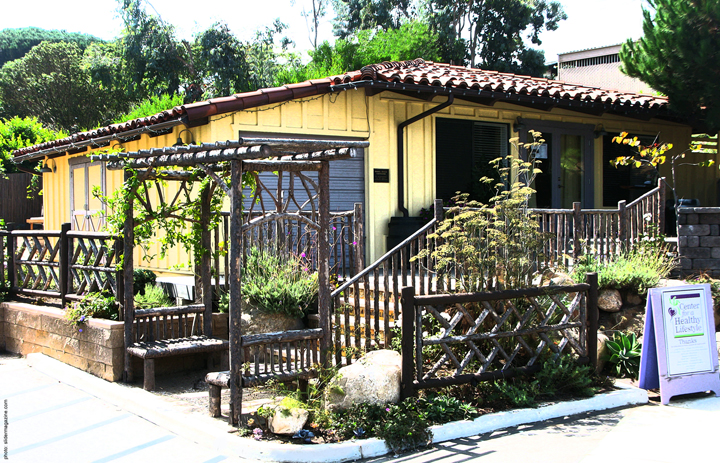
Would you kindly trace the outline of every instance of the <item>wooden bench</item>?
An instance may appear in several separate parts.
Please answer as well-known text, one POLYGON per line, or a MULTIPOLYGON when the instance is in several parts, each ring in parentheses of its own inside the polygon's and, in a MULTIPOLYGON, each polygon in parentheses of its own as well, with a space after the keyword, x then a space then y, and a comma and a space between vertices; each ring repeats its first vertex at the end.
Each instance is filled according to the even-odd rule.
MULTIPOLYGON (((135 341, 127 347, 127 354, 143 359, 144 369, 143 386, 145 390, 153 390, 155 386, 155 359, 183 355, 220 352, 224 353, 222 363, 226 365, 227 354, 229 350, 229 341, 206 336, 202 332, 203 323, 199 320, 208 313, 203 305, 191 305, 187 306, 166 307, 134 310, 133 337, 135 341)), ((128 381, 132 381, 132 371, 128 361, 128 381)))
MULTIPOLYGON (((252 387, 264 384, 271 380, 282 382, 297 380, 306 383, 309 379, 317 376, 316 366, 319 362, 319 340, 324 336, 321 328, 302 330, 260 334, 242 336, 241 344, 244 354, 244 364, 246 368, 241 374, 240 387, 252 387)), ((205 380, 209 387, 209 412, 212 417, 221 417, 221 389, 229 387, 231 375, 229 371, 207 373, 205 380)), ((232 420, 234 404, 230 403, 229 419, 232 420)), ((301 389, 305 388, 301 382, 301 389)))

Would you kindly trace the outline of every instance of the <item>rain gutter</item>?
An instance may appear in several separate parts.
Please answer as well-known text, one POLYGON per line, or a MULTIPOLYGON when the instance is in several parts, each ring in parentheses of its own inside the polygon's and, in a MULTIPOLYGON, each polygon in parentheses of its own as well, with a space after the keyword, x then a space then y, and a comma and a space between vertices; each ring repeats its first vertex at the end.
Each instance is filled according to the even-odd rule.
POLYGON ((408 217, 409 213, 405 206, 404 187, 404 129, 411 124, 427 117, 453 104, 454 100, 454 94, 449 92, 447 101, 415 116, 399 124, 397 130, 397 164, 398 186, 398 206, 404 217, 408 217))

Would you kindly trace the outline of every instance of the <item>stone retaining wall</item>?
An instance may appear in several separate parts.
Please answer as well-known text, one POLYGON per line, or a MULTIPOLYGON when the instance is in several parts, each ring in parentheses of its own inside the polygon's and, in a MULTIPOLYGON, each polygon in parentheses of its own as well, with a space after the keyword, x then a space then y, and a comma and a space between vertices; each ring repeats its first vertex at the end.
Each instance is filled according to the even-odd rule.
MULTIPOLYGON (((121 381, 124 368, 124 326, 122 322, 100 319, 90 319, 82 328, 82 332, 64 319, 64 311, 58 308, 14 302, 0 303, 0 349, 24 355, 39 352, 109 381, 121 381)), ((184 357, 174 358, 162 365, 158 372, 162 373, 183 370, 197 366, 204 367, 204 356, 198 356, 195 363, 184 357)), ((214 313, 213 318, 213 332, 217 337, 228 339, 228 314, 214 313)), ((137 358, 133 368, 137 375, 141 376, 142 364, 137 358)))
POLYGON ((703 272, 715 278, 720 277, 720 208, 714 207, 680 207, 678 211, 678 252, 680 259, 681 272, 686 275, 703 272))
POLYGON ((62 309, 15 302, 5 302, 0 304, 0 320, 5 350, 23 355, 39 352, 109 381, 117 381, 122 378, 124 355, 124 331, 122 322, 99 319, 92 319, 82 327, 82 332, 64 319, 64 313, 62 309))

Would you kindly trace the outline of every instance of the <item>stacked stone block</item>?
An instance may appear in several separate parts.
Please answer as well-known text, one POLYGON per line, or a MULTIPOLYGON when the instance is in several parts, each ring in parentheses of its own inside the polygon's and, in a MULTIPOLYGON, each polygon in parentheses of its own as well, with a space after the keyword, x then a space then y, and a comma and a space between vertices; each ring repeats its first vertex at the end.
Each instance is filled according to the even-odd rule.
POLYGON ((0 303, 0 325, 4 347, 7 351, 26 355, 30 353, 40 352, 44 354, 109 381, 117 381, 121 379, 124 365, 124 328, 122 322, 99 319, 92 319, 83 325, 81 331, 64 319, 64 311, 58 308, 13 302, 0 303))
POLYGON ((678 251, 682 273, 686 275, 703 272, 713 277, 720 277, 720 208, 712 207, 680 207, 678 211, 678 251))

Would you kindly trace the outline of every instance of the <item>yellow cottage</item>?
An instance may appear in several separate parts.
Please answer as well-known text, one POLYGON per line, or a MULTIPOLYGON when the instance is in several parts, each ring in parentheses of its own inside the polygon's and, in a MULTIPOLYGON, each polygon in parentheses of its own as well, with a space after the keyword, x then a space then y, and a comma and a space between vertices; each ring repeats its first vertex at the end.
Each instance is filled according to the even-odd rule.
MULTIPOLYGON (((470 191, 489 160, 511 153, 510 138, 526 138, 528 129, 542 132, 547 145, 538 154, 543 172, 536 180, 536 207, 569 208, 578 200, 584 208, 616 208, 618 201, 635 199, 657 183, 653 173, 639 169, 616 169, 608 162, 621 154, 623 147, 610 142, 621 131, 674 144, 676 154, 689 146, 693 127, 669 112, 667 98, 576 85, 562 82, 417 60, 377 64, 347 74, 246 93, 180 106, 153 116, 77 134, 17 151, 15 161, 44 160, 51 171, 43 175, 45 228, 54 231, 67 221, 80 229, 92 228, 102 204, 91 195, 95 185, 107 193, 122 186, 123 172, 107 170, 102 163, 89 163, 88 154, 117 143, 127 152, 172 145, 176 143, 211 143, 251 136, 367 140, 370 144, 362 157, 336 162, 335 171, 331 171, 331 209, 350 210, 354 202, 363 202, 365 211, 366 261, 372 262, 386 251, 391 217, 415 216, 436 198, 449 199, 459 190, 470 191)), ((703 206, 717 206, 717 169, 678 167, 678 191, 684 198, 694 198, 703 206)), ((188 260, 180 250, 163 260, 154 259, 149 267, 161 272, 188 260)), ((669 177, 669 166, 663 165, 660 174, 669 177)))

